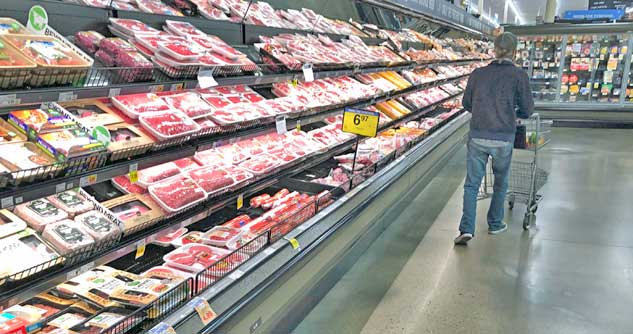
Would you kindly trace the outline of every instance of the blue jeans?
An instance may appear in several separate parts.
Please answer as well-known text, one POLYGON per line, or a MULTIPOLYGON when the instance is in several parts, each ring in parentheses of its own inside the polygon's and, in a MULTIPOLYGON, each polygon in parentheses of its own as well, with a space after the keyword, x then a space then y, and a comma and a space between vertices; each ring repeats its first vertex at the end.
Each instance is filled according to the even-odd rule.
POLYGON ((461 233, 470 233, 474 235, 475 230, 477 199, 478 194, 486 169, 486 165, 490 156, 492 159, 492 166, 494 177, 493 194, 487 216, 489 226, 489 230, 496 230, 503 227, 504 205, 508 184, 508 176, 510 168, 513 146, 512 142, 497 141, 471 138, 468 142, 467 147, 467 174, 464 186, 463 205, 463 212, 459 229, 461 233))

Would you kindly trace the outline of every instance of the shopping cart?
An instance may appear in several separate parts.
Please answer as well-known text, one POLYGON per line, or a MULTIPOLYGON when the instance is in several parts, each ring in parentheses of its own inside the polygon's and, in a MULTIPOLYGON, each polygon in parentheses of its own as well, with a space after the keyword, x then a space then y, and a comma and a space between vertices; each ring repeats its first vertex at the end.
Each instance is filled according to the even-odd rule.
MULTIPOLYGON (((525 145, 514 145, 525 148, 519 149, 515 148, 512 160, 508 183, 508 189, 506 198, 508 201, 510 211, 514 208, 515 203, 521 203, 526 204, 526 211, 523 222, 523 228, 527 230, 535 222, 538 205, 543 196, 537 192, 546 184, 548 178, 548 174, 544 169, 540 167, 539 152, 550 140, 551 129, 552 121, 542 121, 539 115, 535 113, 529 119, 523 120, 519 120, 520 124, 524 124, 526 128, 525 145)), ((487 197, 494 182, 494 177, 492 169, 492 164, 488 163, 487 172, 482 184, 480 191, 480 197, 487 197)))

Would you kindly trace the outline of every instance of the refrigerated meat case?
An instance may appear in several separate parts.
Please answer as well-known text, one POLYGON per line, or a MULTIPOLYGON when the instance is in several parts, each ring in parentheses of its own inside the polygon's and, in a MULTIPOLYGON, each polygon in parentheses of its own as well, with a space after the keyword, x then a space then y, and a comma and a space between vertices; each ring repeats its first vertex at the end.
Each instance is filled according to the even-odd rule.
MULTIPOLYGON (((410 180, 428 180, 463 143, 470 115, 461 110, 439 120, 416 138, 350 176, 340 187, 310 182, 314 179, 326 177, 336 162, 333 157, 354 152, 357 142, 349 139, 298 160, 255 179, 248 184, 226 192, 164 218, 138 227, 122 236, 105 240, 94 246, 3 277, 0 287, 0 306, 7 308, 22 303, 71 279, 103 265, 138 274, 163 262, 163 256, 171 249, 155 245, 157 236, 185 227, 205 231, 240 214, 261 215, 260 211, 249 206, 252 197, 286 188, 310 195, 326 192, 333 202, 315 201, 235 250, 220 261, 176 285, 149 304, 133 310, 130 316, 103 331, 109 333, 146 332, 168 324, 180 332, 207 332, 236 320, 235 314, 251 301, 263 297, 267 287, 289 279, 315 279, 306 271, 299 272, 303 261, 316 261, 325 264, 343 254, 341 246, 348 245, 359 238, 371 240, 377 231, 363 215, 387 208, 397 195, 404 192, 410 180), (208 301, 218 316, 207 326, 195 316, 194 306, 202 299, 208 301)), ((467 74, 459 74, 340 104, 306 110, 280 119, 265 119, 215 131, 209 131, 125 153, 127 158, 115 160, 112 154, 104 152, 68 162, 58 163, 39 169, 2 174, 1 209, 12 209, 17 205, 72 189, 82 188, 82 193, 95 198, 111 190, 110 182, 112 178, 168 162, 193 156, 196 152, 279 131, 279 121, 285 122, 285 128, 307 130, 322 127, 329 118, 340 114, 344 107, 364 108, 386 101, 395 100, 413 110, 409 115, 380 124, 380 131, 392 131, 411 122, 434 117, 455 108, 454 100, 460 97, 467 74), (462 85, 461 90, 451 86, 442 97, 420 107, 411 106, 401 99, 408 94, 453 83, 462 85)), ((194 89, 198 83, 193 72, 193 78, 154 77, 154 81, 129 83, 116 80, 112 73, 125 76, 120 70, 96 66, 90 69, 86 81, 70 86, 4 90, 0 96, 2 116, 15 109, 25 109, 46 102, 48 107, 56 107, 50 101, 66 102, 86 98, 102 98, 125 94, 194 89)), ((258 62, 258 54, 247 41, 271 28, 194 18, 182 18, 205 32, 214 34, 251 55, 259 68, 255 73, 222 73, 215 78, 220 86, 249 85, 265 96, 270 93, 270 83, 305 80, 302 71, 276 71, 258 62)), ((11 6, 0 9, 0 15, 24 21, 31 4, 41 4, 49 11, 49 24, 67 36, 87 27, 105 32, 109 16, 136 18, 159 29, 169 16, 93 8, 64 3, 32 1, 11 1, 11 6), (78 20, 69 20, 67 12, 76 15, 78 20)), ((480 63, 483 59, 457 59, 393 65, 351 66, 332 69, 314 69, 315 79, 368 74, 380 72, 439 68, 480 63)), ((274 29, 273 34, 298 31, 274 29)), ((268 317, 262 315, 258 327, 268 317)), ((275 323, 267 320, 264 326, 275 323)))
POLYGON ((528 72, 530 79, 530 84, 537 108, 543 111, 544 117, 562 121, 592 121, 615 125, 630 124, 633 119, 631 73, 631 47, 633 40, 630 32, 633 27, 630 23, 614 23, 612 24, 563 24, 532 26, 507 26, 505 29, 518 35, 519 41, 516 63, 528 72))

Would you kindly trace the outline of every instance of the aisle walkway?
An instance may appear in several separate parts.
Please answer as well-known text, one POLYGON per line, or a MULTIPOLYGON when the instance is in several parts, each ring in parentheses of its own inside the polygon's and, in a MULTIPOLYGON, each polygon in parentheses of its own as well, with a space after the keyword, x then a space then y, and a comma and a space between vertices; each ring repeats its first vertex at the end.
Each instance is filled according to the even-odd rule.
POLYGON ((298 327, 294 333, 498 333, 631 333, 633 326, 633 207, 631 197, 633 186, 633 130, 555 129, 553 141, 543 155, 552 162, 550 182, 543 190, 545 198, 539 209, 536 229, 524 234, 520 224, 525 207, 518 206, 506 216, 511 229, 503 235, 492 237, 485 233, 485 212, 488 202, 481 200, 478 212, 478 234, 467 248, 454 248, 452 242, 460 215, 463 172, 463 152, 451 162, 438 179, 422 193, 395 210, 395 222, 366 253, 298 327))

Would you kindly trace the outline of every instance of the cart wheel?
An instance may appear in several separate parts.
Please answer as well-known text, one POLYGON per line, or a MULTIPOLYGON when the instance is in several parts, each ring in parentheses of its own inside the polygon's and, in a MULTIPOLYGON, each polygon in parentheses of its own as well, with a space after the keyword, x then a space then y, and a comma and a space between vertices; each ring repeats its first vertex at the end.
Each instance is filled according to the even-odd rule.
POLYGON ((508 206, 509 210, 513 210, 514 206, 515 202, 514 204, 514 201, 509 201, 508 206))
POLYGON ((528 230, 532 224, 534 224, 536 216, 532 213, 526 213, 524 217, 523 224, 523 226, 524 230, 528 230))

